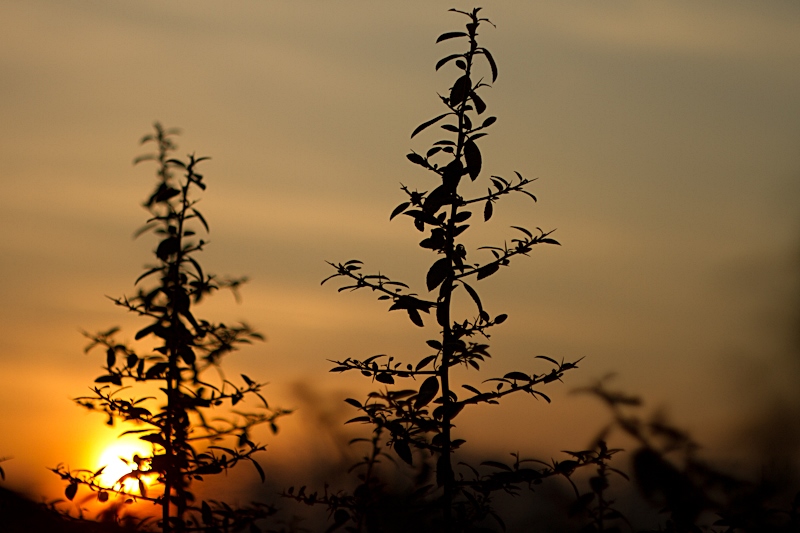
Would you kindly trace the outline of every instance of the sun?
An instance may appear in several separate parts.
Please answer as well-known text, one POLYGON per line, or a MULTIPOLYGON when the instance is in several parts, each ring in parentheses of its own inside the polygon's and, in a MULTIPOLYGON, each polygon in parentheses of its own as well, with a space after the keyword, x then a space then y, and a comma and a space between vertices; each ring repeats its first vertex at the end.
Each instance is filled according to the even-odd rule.
MULTIPOLYGON (((142 457, 149 457, 152 453, 150 446, 140 441, 129 441, 125 442, 115 442, 106 447, 97 460, 97 469, 104 467, 97 480, 102 486, 112 488, 133 494, 141 494, 138 478, 132 477, 119 482, 125 475, 139 470, 146 471, 150 468, 145 461, 141 461, 142 457)), ((155 474, 141 476, 140 478, 146 486, 151 485, 155 479, 155 474)))

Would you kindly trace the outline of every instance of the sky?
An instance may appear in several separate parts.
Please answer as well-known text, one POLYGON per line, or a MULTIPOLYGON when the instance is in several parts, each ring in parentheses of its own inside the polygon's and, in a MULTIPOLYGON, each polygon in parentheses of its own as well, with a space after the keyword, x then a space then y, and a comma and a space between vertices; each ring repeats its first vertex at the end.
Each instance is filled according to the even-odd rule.
MULTIPOLYGON (((439 98, 455 80, 453 69, 433 70, 437 59, 459 50, 456 42, 434 43, 440 33, 462 29, 464 21, 447 8, 472 9, 468 3, 433 1, 306 0, 79 2, 5 0, 0 6, 0 278, 0 457, 7 456, 5 486, 52 498, 60 484, 46 469, 63 461, 76 469, 96 460, 119 431, 69 401, 87 392, 103 361, 100 354, 84 355, 82 334, 120 325, 130 338, 142 325, 107 300, 130 292, 156 244, 131 237, 147 216, 141 205, 154 183, 152 168, 131 165, 154 121, 182 129, 179 153, 212 156, 203 166, 208 189, 200 205, 212 228, 202 265, 213 273, 249 276, 240 305, 224 293, 202 308, 208 319, 245 320, 266 335, 268 342, 242 350, 225 363, 226 372, 270 382, 267 395, 273 404, 297 410, 269 442, 267 463, 324 453, 330 442, 313 438, 315 423, 354 416, 342 399, 370 391, 369 380, 329 373, 330 360, 386 353, 412 362, 427 354, 423 341, 435 335, 435 326, 421 330, 367 293, 343 294, 319 282, 332 272, 326 261, 363 260, 368 271, 385 273, 424 291, 424 275, 434 258, 417 246, 419 235, 403 216, 389 222, 389 214, 404 198, 400 184, 427 191, 429 177, 404 158, 411 149, 423 153, 436 138, 431 131, 409 139, 415 126, 442 112, 439 98)), ((800 4, 787 1, 572 2, 509 0, 484 3, 484 13, 496 26, 482 28, 480 40, 499 64, 499 78, 482 96, 498 121, 482 141, 484 175, 537 177, 531 189, 539 201, 509 197, 497 204, 495 218, 471 232, 473 245, 497 244, 514 236, 511 224, 553 230, 562 247, 543 247, 482 284, 482 298, 490 313, 511 316, 491 338, 494 358, 481 376, 465 376, 469 384, 513 370, 545 371, 535 355, 584 361, 549 392, 553 405, 521 397, 465 415, 458 428, 475 449, 551 454, 584 446, 609 418, 600 404, 572 392, 614 372, 613 386, 644 397, 649 409, 661 409, 713 449, 745 440, 770 413, 800 413, 794 391, 800 372, 798 325, 800 246, 800 4)))

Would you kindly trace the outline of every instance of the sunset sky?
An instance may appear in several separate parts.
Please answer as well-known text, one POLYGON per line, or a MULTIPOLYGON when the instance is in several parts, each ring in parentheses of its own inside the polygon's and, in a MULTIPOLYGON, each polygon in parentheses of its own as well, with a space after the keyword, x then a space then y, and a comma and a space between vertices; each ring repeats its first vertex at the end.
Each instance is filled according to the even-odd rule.
MULTIPOLYGON (((267 395, 274 404, 298 409, 270 444, 265 462, 319 452, 304 440, 319 415, 343 420, 352 413, 342 399, 369 391, 369 380, 329 373, 329 360, 385 353, 412 363, 428 353, 423 340, 436 336, 436 326, 420 329, 368 293, 342 294, 318 283, 332 272, 325 261, 363 260, 366 270, 387 274, 425 292, 424 275, 435 257, 417 246, 421 236, 404 217, 389 221, 390 211, 405 198, 399 183, 429 191, 431 178, 404 158, 411 148, 422 153, 438 138, 431 131, 409 139, 416 125, 443 112, 437 94, 447 91, 455 78, 454 67, 433 70, 437 59, 460 50, 457 42, 434 43, 439 33, 463 29, 464 19, 447 8, 472 9, 472 4, 424 0, 81 1, 6 0, 0 4, 0 277, 0 450, 7 487, 56 498, 60 482, 45 469, 62 462, 91 469, 119 430, 72 404, 100 373, 101 354, 84 355, 82 332, 120 325, 128 341, 142 325, 106 299, 130 293, 155 244, 151 237, 131 238, 147 216, 141 206, 154 182, 153 167, 131 165, 154 121, 182 129, 179 152, 212 156, 204 166, 208 189, 200 205, 212 228, 202 265, 212 273, 250 276, 241 305, 221 293, 199 313, 210 319, 245 320, 266 335, 268 342, 240 351, 223 366, 231 377, 241 372, 270 383, 267 395)), ((509 225, 554 229, 562 247, 542 247, 480 285, 488 312, 511 316, 492 336, 492 362, 470 384, 514 370, 545 371, 534 355, 583 360, 579 369, 549 389, 553 405, 521 397, 464 417, 458 428, 475 448, 548 454, 584 446, 608 418, 601 405, 569 392, 615 371, 614 386, 640 395, 713 448, 741 433, 777 405, 798 413, 800 276, 800 3, 788 1, 501 1, 485 2, 483 13, 498 27, 483 27, 479 38, 499 64, 499 78, 482 96, 498 120, 482 143, 485 179, 491 174, 539 178, 530 189, 540 200, 505 197, 491 221, 472 232, 471 244, 497 244, 515 236, 509 225)))

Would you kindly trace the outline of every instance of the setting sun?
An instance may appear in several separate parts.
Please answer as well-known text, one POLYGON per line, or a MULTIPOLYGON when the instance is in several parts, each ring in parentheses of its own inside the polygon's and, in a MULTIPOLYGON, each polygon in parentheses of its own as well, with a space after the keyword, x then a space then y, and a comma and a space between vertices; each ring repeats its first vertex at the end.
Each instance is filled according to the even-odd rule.
MULTIPOLYGON (((140 470, 146 472, 149 468, 148 462, 142 459, 151 455, 151 450, 144 442, 115 442, 106 447, 101 454, 97 462, 97 469, 104 467, 102 472, 98 478, 98 482, 105 487, 113 488, 127 492, 136 493, 140 492, 138 480, 133 476, 123 480, 120 487, 120 481, 125 475, 140 470)), ((155 479, 154 474, 139 477, 147 485, 151 485, 155 479)))

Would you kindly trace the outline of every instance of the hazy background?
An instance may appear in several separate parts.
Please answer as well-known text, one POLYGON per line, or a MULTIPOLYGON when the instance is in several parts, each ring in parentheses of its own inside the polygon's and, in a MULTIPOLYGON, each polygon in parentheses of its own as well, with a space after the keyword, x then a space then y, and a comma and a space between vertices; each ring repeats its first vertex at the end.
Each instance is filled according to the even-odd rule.
MULTIPOLYGON (((429 176, 404 158, 410 149, 424 152, 435 133, 408 140, 413 127, 441 112, 438 98, 454 81, 454 70, 433 71, 436 59, 459 50, 457 41, 434 45, 437 34, 463 28, 464 19, 446 8, 471 9, 462 2, 346 0, 310 1, 86 1, 4 0, 0 5, 0 277, 0 456, 6 456, 7 486, 50 498, 64 487, 45 469, 62 462, 89 469, 118 432, 72 404, 98 376, 102 354, 84 355, 80 329, 95 331, 119 324, 128 340, 142 326, 104 298, 129 293, 155 245, 150 237, 130 238, 146 217, 140 204, 153 184, 152 167, 130 165, 154 119, 183 129, 179 152, 213 156, 204 166, 208 190, 201 207, 213 230, 202 264, 214 273, 251 276, 239 307, 224 293, 199 313, 212 319, 246 320, 266 334, 269 342, 244 350, 226 362, 226 371, 271 382, 267 396, 278 406, 299 408, 270 443, 265 465, 310 460, 338 453, 326 438, 307 438, 318 420, 338 421, 352 413, 342 399, 368 390, 368 380, 329 374, 330 359, 387 353, 409 362, 428 354, 422 341, 432 336, 366 293, 342 294, 318 282, 332 272, 325 262, 355 258, 424 292, 424 275, 432 258, 408 220, 387 221, 392 208, 404 199, 399 183, 429 191, 429 176)), ((459 417, 459 431, 476 448, 546 454, 583 447, 607 419, 601 405, 568 392, 614 371, 618 387, 643 395, 715 450, 725 442, 748 443, 742 436, 770 413, 789 413, 775 439, 785 441, 796 424, 798 368, 798 263, 800 259, 800 5, 795 2, 539 2, 485 2, 485 13, 498 27, 484 27, 480 38, 499 63, 499 79, 483 96, 498 122, 483 141, 484 178, 491 175, 539 177, 531 189, 540 202, 507 196, 471 243, 495 245, 512 236, 511 224, 552 229, 563 247, 543 247, 480 285, 487 310, 511 316, 492 338, 494 360, 485 367, 484 379, 513 370, 544 371, 533 355, 586 360, 560 384, 546 388, 553 405, 521 397, 459 417)))

